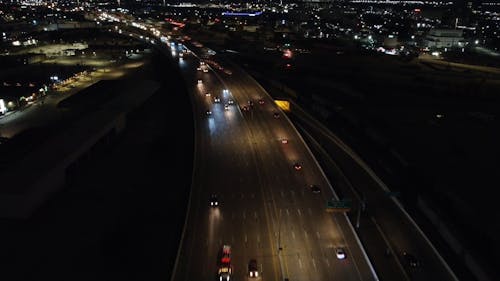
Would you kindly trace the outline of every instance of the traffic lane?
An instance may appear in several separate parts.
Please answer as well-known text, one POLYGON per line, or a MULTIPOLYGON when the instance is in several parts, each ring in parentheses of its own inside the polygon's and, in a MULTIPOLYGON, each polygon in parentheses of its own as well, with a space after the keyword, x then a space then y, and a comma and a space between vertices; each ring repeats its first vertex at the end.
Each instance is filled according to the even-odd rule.
MULTIPOLYGON (((420 270, 425 271, 426 278, 433 280, 453 280, 439 260, 428 245, 420 236, 410 223, 401 225, 401 222, 407 222, 406 218, 391 200, 387 202, 388 198, 378 185, 370 176, 341 149, 333 142, 323 141, 323 148, 328 151, 330 155, 336 155, 336 160, 343 169, 344 173, 351 182, 367 199, 367 211, 374 216, 393 246, 397 251, 396 257, 400 259, 400 263, 405 264, 401 257, 401 251, 405 249, 418 251, 419 258, 425 265, 420 270), (376 212, 386 215, 379 218, 376 212), (385 227, 386 224, 394 225, 389 227, 385 227), (401 227, 410 227, 405 230, 401 227)), ((325 135, 325 132, 311 126, 307 123, 303 123, 307 128, 319 135, 325 135)))
MULTIPOLYGON (((379 231, 378 226, 375 221, 372 221, 372 217, 363 212, 359 217, 360 223, 360 230, 357 232, 366 247, 367 253, 373 263, 378 276, 383 280, 409 280, 409 277, 405 275, 405 271, 401 267, 397 260, 386 254, 387 244, 387 238, 379 231)), ((333 180, 332 184, 344 194, 352 194, 350 184, 340 169, 332 158, 321 148, 317 142, 309 137, 307 133, 308 142, 319 157, 319 160, 325 168, 325 172, 330 175, 333 180)), ((350 213, 351 219, 355 220, 360 208, 359 204, 354 203, 350 213)), ((353 194, 352 198, 356 198, 353 194)))
MULTIPOLYGON (((214 272, 213 271, 217 269, 216 263, 217 259, 211 256, 211 251, 219 249, 214 249, 218 243, 215 238, 215 236, 221 236, 216 233, 217 229, 210 229, 209 227, 207 231, 209 235, 202 235, 201 239, 193 238, 192 242, 204 241, 203 236, 212 238, 210 245, 197 245, 194 243, 190 247, 193 249, 209 249, 205 255, 198 255, 198 252, 191 250, 188 258, 186 262, 188 264, 198 264, 203 269, 198 272, 205 277, 215 277, 214 272)), ((203 142, 198 142, 199 147, 201 146, 200 152, 199 154, 201 165, 206 164, 203 157, 209 149, 207 147, 207 143, 202 141, 203 142)), ((204 199, 208 198, 206 194, 195 197, 193 201, 196 201, 196 197, 198 200, 198 208, 206 207, 207 202, 204 199)), ((208 123, 205 116, 199 115, 196 119, 199 124, 208 123)), ((217 227, 215 219, 218 217, 212 217, 211 227, 217 227)), ((196 226, 203 225, 198 221, 201 219, 194 219, 194 225, 196 226)), ((208 169, 201 167, 199 173, 204 173, 208 169)), ((192 91, 195 96, 199 93, 199 89, 192 91)), ((202 189, 195 186, 192 188, 200 190, 202 189)), ((194 232, 193 236, 197 234, 197 232, 194 228, 194 232)), ((198 132, 198 136, 205 133, 201 132, 198 132)), ((197 128, 205 128, 202 126, 197 126, 197 128)), ((206 176, 201 176, 201 178, 206 178, 206 176)), ((191 280, 189 276, 186 280, 191 280)), ((193 104, 197 105, 199 103, 196 102, 193 104)))
MULTIPOLYGON (((304 146, 298 146, 303 150, 298 153, 303 156, 303 165, 301 170, 296 172, 297 176, 306 178, 315 179, 314 181, 304 179, 298 188, 296 193, 305 197, 301 199, 302 205, 309 211, 306 213, 318 218, 317 222, 311 220, 307 220, 308 228, 311 232, 318 228, 322 225, 326 226, 322 232, 318 232, 317 235, 320 233, 327 234, 321 236, 334 236, 335 239, 330 240, 321 247, 322 250, 330 248, 329 253, 333 254, 334 248, 341 247, 345 249, 349 258, 351 270, 347 270, 348 266, 344 266, 346 275, 348 275, 352 278, 356 276, 361 279, 361 274, 357 264, 366 264, 363 256, 358 254, 354 255, 350 253, 358 253, 360 250, 350 250, 358 248, 358 244, 352 239, 349 244, 345 237, 350 234, 352 237, 351 229, 347 224, 343 215, 334 215, 325 211, 326 201, 333 197, 327 182, 324 178, 315 161, 304 146), (321 189, 321 193, 317 194, 313 194, 309 188, 309 184, 317 184, 321 189)), ((365 274, 370 273, 365 270, 365 274)))
POLYGON ((277 280, 278 272, 276 264, 273 260, 275 256, 270 243, 265 214, 261 207, 261 198, 253 198, 251 193, 240 192, 232 200, 238 208, 237 211, 233 211, 227 223, 233 227, 231 234, 231 242, 233 246, 233 263, 235 271, 235 279, 241 280, 246 274, 246 267, 250 259, 255 258, 264 265, 262 269, 266 272, 265 275, 271 280, 277 280))
MULTIPOLYGON (((220 181, 221 177, 220 176, 220 171, 224 171, 224 167, 236 167, 236 171, 247 171, 240 178, 240 180, 246 176, 252 178, 256 178, 253 176, 248 174, 248 169, 249 165, 248 161, 243 161, 239 160, 235 163, 245 163, 244 167, 239 167, 233 163, 227 164, 229 163, 224 163, 219 167, 215 169, 219 172, 209 173, 214 175, 219 174, 219 176, 215 176, 215 181, 220 181)), ((236 159, 233 157, 222 157, 217 153, 213 153, 210 155, 215 156, 216 159, 208 160, 212 163, 217 163, 218 160, 221 164, 221 159, 236 159)), ((240 149, 237 151, 242 151, 238 154, 243 155, 242 157, 246 159, 250 158, 249 155, 244 155, 245 152, 248 151, 248 145, 242 144, 244 145, 240 145, 244 149, 240 149)), ((221 129, 214 133, 212 133, 216 136, 225 132, 230 132, 230 130, 227 130, 221 126, 221 129)), ((226 147, 225 149, 226 144, 221 144, 218 148, 222 148, 222 151, 227 151, 226 147)), ((233 137, 224 136, 218 139, 238 139, 233 137)), ((234 236, 226 238, 232 241, 238 241, 234 236)), ((228 231, 231 233, 235 233, 239 232, 237 227, 236 229, 228 231)), ((210 144, 214 146, 214 140, 210 140, 210 144)), ((240 132, 235 135, 244 135, 244 132, 240 132)), ((239 186, 245 186, 240 181, 239 186)), ((233 196, 234 194, 234 187, 232 191, 233 196)), ((215 121, 219 123, 219 120, 215 121)), ((262 238, 258 238, 259 241, 262 238)), ((213 185, 215 184, 210 184, 213 185)), ((239 185, 234 185, 237 186, 239 185)), ((234 206, 237 207, 239 206, 234 206)))
MULTIPOLYGON (((254 166, 245 164, 239 167, 235 167, 236 172, 230 175, 233 177, 232 181, 239 183, 229 187, 226 184, 226 189, 221 199, 222 203, 221 208, 227 208, 231 214, 229 218, 225 214, 223 217, 228 224, 223 225, 225 234, 222 239, 226 241, 230 241, 235 247, 233 252, 235 256, 235 266, 240 268, 253 256, 263 256, 272 257, 271 252, 266 250, 272 248, 267 241, 269 236, 265 234, 270 232, 266 230, 267 224, 265 210, 261 206, 263 197, 259 195, 259 190, 258 175, 252 171, 254 166), (259 249, 262 248, 263 254, 254 253, 252 249, 259 249), (257 222, 258 226, 254 226, 257 222), (249 253, 245 254, 247 250, 249 253)), ((251 151, 240 152, 242 158, 250 158, 251 151)), ((214 177, 214 181, 220 181, 220 178, 214 177)), ((221 166, 230 165, 232 163, 226 163, 221 166)), ((269 272, 272 267, 266 266, 269 272)), ((243 161, 235 161, 239 164, 243 161)), ((239 274, 236 270, 234 274, 239 274)))
POLYGON ((414 227, 401 213, 388 199, 385 195, 379 195, 380 203, 387 202, 387 207, 383 208, 378 207, 372 212, 377 219, 377 222, 382 230, 386 235, 390 235, 391 244, 395 252, 395 256, 405 268, 407 273, 412 277, 412 280, 445 280, 446 274, 443 274, 442 266, 440 266, 440 262, 429 247, 421 241, 419 237, 410 231, 407 231, 414 227), (403 252, 407 252, 420 261, 421 265, 415 268, 409 264, 409 261, 403 256, 403 252), (413 237, 413 242, 407 239, 413 237))
MULTIPOLYGON (((256 114, 252 116, 252 122, 253 122, 259 118, 259 114, 258 113, 254 113, 256 114)), ((243 81, 240 80, 238 84, 240 85, 244 85, 243 81)), ((255 110, 259 109, 257 108, 259 107, 254 107, 255 110)), ((252 90, 253 93, 258 92, 254 90, 253 92, 252 90)), ((267 116, 263 116, 263 118, 267 118, 267 116)), ((296 133, 294 132, 293 132, 294 135, 296 133)), ((288 133, 288 134, 292 134, 293 133, 288 133)), ((255 121, 256 123, 259 121, 255 121)), ((278 120, 276 123, 279 122, 278 120)), ((327 184, 323 185, 326 186, 326 185, 327 184)))
POLYGON ((216 272, 212 272, 217 261, 217 257, 212 257, 211 252, 217 251, 216 247, 215 236, 221 236, 217 232, 219 228, 210 229, 210 227, 217 227, 218 217, 212 217, 212 221, 208 221, 209 225, 204 225, 203 223, 206 214, 207 202, 207 195, 202 193, 208 188, 203 188, 207 172, 207 160, 209 150, 207 147, 207 142, 199 139, 203 136, 202 125, 207 123, 206 116, 200 113, 200 107, 205 107, 200 104, 200 89, 196 82, 197 78, 194 71, 195 68, 186 64, 181 69, 192 98, 195 117, 195 121, 198 125, 195 127, 197 131, 195 136, 198 138, 197 145, 197 159, 194 173, 191 200, 190 217, 186 231, 185 240, 181 248, 177 280, 193 280, 191 275, 196 275, 195 278, 199 277, 205 279, 215 277, 216 272), (195 272, 192 271, 192 267, 201 268, 195 272), (202 243, 208 238, 210 243, 202 243), (201 252, 207 253, 205 255, 199 254, 201 252), (207 249, 202 251, 199 249, 207 249))
MULTIPOLYGON (((430 280, 446 280, 451 277, 444 269, 440 262, 428 245, 416 232, 413 226, 399 209, 386 195, 383 191, 366 190, 363 194, 366 196, 368 212, 373 215, 385 236, 389 238, 392 247, 395 251, 395 258, 399 258, 399 263, 403 265, 409 275, 418 275, 413 279, 424 278, 430 280), (421 260, 423 266, 417 270, 407 266, 407 262, 401 253, 405 251, 411 253, 421 260)), ((362 177, 359 173, 357 177, 353 176, 349 177, 355 185, 363 187, 369 185, 368 181, 362 183, 362 177)))
MULTIPOLYGON (((243 193, 236 195, 238 189, 251 189, 253 185, 252 181, 246 180, 241 181, 242 178, 248 177, 250 178, 255 177, 250 171, 252 170, 251 166, 239 167, 237 165, 245 162, 240 160, 234 161, 234 157, 225 157, 221 159, 216 153, 209 153, 210 157, 207 162, 212 163, 219 163, 218 165, 211 164, 206 170, 207 177, 204 180, 203 188, 208 187, 210 190, 203 196, 206 200, 210 193, 215 190, 220 193, 221 206, 219 207, 220 213, 218 219, 226 222, 220 226, 221 230, 219 235, 219 239, 213 239, 211 250, 216 249, 212 254, 217 258, 217 249, 220 249, 221 245, 228 242, 234 245, 243 245, 249 236, 254 237, 263 244, 265 244, 265 240, 255 233, 250 235, 242 232, 241 229, 246 229, 242 226, 238 226, 230 221, 235 219, 234 212, 239 209, 248 201, 242 201, 252 197, 255 198, 254 194, 247 196, 243 193), (226 174, 224 172, 226 167, 235 166, 235 172, 240 171, 240 174, 236 173, 226 174), (227 184, 229 178, 234 182, 238 182, 238 184, 227 184), (232 202, 238 202, 234 206, 232 202)), ((210 265, 206 271, 201 273, 201 277, 208 277, 212 271, 217 269, 213 264, 211 269, 210 265)), ((210 264, 211 257, 207 255, 207 259, 205 262, 201 256, 198 262, 205 264, 210 264)), ((205 142, 208 150, 217 145, 212 142, 205 142)), ((196 246, 197 249, 204 249, 200 238, 200 245, 196 246)), ((246 150, 239 150, 234 153, 239 154, 245 153, 246 150)), ((248 158, 248 155, 243 155, 239 158, 248 158)), ((254 229, 266 229, 261 226, 254 229)), ((264 217, 260 215, 256 217, 264 217)), ((237 259, 241 261, 245 259, 237 259)))
MULTIPOLYGON (((276 171, 286 171, 285 174, 276 175, 275 179, 278 182, 272 185, 275 186, 286 186, 288 192, 280 191, 281 197, 290 202, 290 199, 284 197, 283 194, 291 194, 291 198, 296 198, 300 194, 304 195, 306 189, 307 191, 306 198, 314 199, 310 204, 316 211, 324 215, 324 208, 322 207, 318 208, 318 199, 316 198, 320 198, 319 206, 323 206, 326 205, 326 199, 322 198, 321 194, 308 197, 312 194, 308 188, 306 182, 298 180, 293 174, 297 171, 293 171, 292 164, 287 161, 283 161, 276 156, 269 153, 269 159, 261 162, 269 163, 273 163, 272 166, 276 171), (287 183, 283 180, 290 179, 287 183), (277 159, 278 163, 272 162, 277 159)), ((316 262, 314 257, 311 259, 312 263, 307 264, 307 262, 300 258, 298 253, 293 268, 300 268, 300 274, 308 273, 308 277, 321 275, 317 269, 321 264, 316 262), (309 270, 304 270, 304 268, 309 268, 309 270)), ((302 249, 305 253, 309 248, 313 252, 329 254, 334 254, 330 251, 325 253, 323 245, 312 244, 302 249)), ((312 215, 311 208, 309 207, 307 212, 303 211, 301 212, 300 206, 304 204, 304 198, 300 198, 303 200, 294 201, 294 204, 297 208, 297 212, 300 216, 308 214, 308 215, 312 215)), ((308 227, 304 226, 304 236, 309 237, 307 233, 313 233, 316 235, 321 236, 318 231, 315 231, 316 226, 309 226, 308 227)), ((353 263, 354 266, 352 271, 346 270, 346 276, 360 275, 357 271, 356 264, 353 263)), ((306 241, 302 241, 299 245, 307 245, 307 238, 306 241)), ((323 270, 325 276, 329 276, 328 270, 323 270)), ((326 266, 330 266, 330 263, 326 261, 326 266)), ((302 225, 306 225, 309 223, 302 223, 302 225)), ((345 246, 345 241, 341 243, 345 246)), ((308 167, 314 167, 312 164, 308 167)), ((293 235, 294 239, 297 236, 293 235)), ((322 176, 316 176, 317 178, 322 176)), ((288 209, 286 211, 288 214, 288 209)))
MULTIPOLYGON (((265 130, 261 129, 260 130, 258 125, 253 131, 252 135, 254 140, 254 146, 258 143, 264 148, 257 150, 259 151, 258 156, 261 157, 266 151, 266 147, 268 152, 271 150, 274 152, 267 154, 271 155, 270 160, 259 161, 264 169, 268 168, 266 169, 272 173, 265 177, 269 179, 265 180, 271 183, 267 185, 271 187, 275 186, 286 185, 291 185, 295 183, 291 182, 283 182, 284 179, 288 179, 289 177, 279 179, 279 171, 290 171, 290 166, 286 164, 286 162, 279 158, 283 158, 281 153, 276 153, 274 149, 268 149, 278 142, 270 143, 266 143, 268 133, 265 130), (260 139, 265 140, 262 142, 257 142, 256 139, 260 139), (277 164, 274 159, 279 159, 277 164), (257 136, 262 135, 260 138, 257 136)), ((240 95, 246 91, 239 88, 236 88, 235 93, 240 95)), ((250 127, 254 124, 249 124, 250 127)), ((265 122, 262 124, 266 124, 265 122)), ((234 89, 235 87, 231 88, 234 89)))
MULTIPOLYGON (((287 231, 282 234, 284 251, 290 258, 286 259, 292 269, 291 276, 298 276, 305 278, 324 276, 326 281, 332 275, 334 269, 335 276, 349 280, 357 280, 361 279, 357 266, 356 257, 351 255, 350 247, 344 238, 344 234, 338 222, 330 215, 325 212, 324 206, 326 201, 320 194, 314 194, 309 190, 301 185, 288 184, 286 185, 281 185, 279 190, 272 190, 280 195, 276 200, 279 207, 279 213, 287 219, 284 226, 287 231), (338 247, 343 247, 349 255, 349 262, 341 261, 339 265, 333 250, 338 247), (290 244, 286 244, 288 240, 290 244)), ((362 258, 359 262, 363 262, 362 258)))
MULTIPOLYGON (((364 264, 365 264, 363 272, 366 276, 367 275, 371 276, 371 272, 367 266, 363 254, 361 250, 358 246, 358 244, 355 239, 352 239, 353 244, 357 246, 354 248, 357 255, 362 262, 364 264)), ((306 150, 301 153, 297 153, 297 155, 306 155, 310 156, 310 154, 304 145, 299 145, 300 148, 304 148, 306 150)), ((311 157, 309 157, 311 165, 310 167, 317 167, 315 160, 311 157)), ((348 231, 352 233, 352 230, 347 221, 344 221, 348 231)), ((311 178, 322 178, 322 174, 318 175, 316 175, 311 178)), ((279 118, 287 123, 288 122, 284 116, 283 118, 279 118)), ((289 134, 295 134, 297 133, 293 130, 291 131, 294 131, 287 134, 291 135, 289 134)), ((326 182, 323 186, 323 187, 327 188, 327 186, 326 182)))

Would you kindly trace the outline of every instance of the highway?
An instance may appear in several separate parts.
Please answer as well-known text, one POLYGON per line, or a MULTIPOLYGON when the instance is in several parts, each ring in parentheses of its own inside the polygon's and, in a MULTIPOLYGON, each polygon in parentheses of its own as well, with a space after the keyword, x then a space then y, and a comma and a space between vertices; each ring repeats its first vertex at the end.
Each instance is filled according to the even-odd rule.
MULTIPOLYGON (((351 157, 349 150, 344 144, 315 121, 311 121, 305 112, 297 110, 294 114, 303 128, 307 128, 308 132, 314 134, 317 139, 321 140, 322 145, 320 149, 324 151, 323 161, 330 167, 341 165, 345 175, 337 175, 338 178, 343 177, 348 178, 347 185, 352 185, 365 198, 366 210, 361 219, 360 236, 364 237, 363 241, 371 241, 366 246, 366 250, 371 256, 380 277, 385 276, 395 277, 394 274, 403 273, 399 278, 389 280, 458 280, 446 267, 424 237, 398 205, 401 204, 395 198, 391 198, 379 185, 380 183, 369 173, 373 173, 359 157, 351 157), (402 253, 406 251, 414 256, 420 261, 420 267, 410 267, 402 253), (384 247, 390 247, 390 256, 383 255, 384 247), (336 156, 334 160, 327 154, 336 156), (381 244, 376 240, 384 240, 381 244)), ((341 191, 348 195, 352 192, 344 185, 341 191)), ((354 213, 350 219, 355 219, 354 213)))
POLYGON ((334 196, 328 182, 303 141, 284 113, 279 110, 267 93, 245 74, 236 72, 222 80, 212 70, 206 73, 195 70, 199 65, 198 59, 191 54, 179 60, 179 66, 192 97, 196 130, 195 166, 186 227, 172 280, 216 280, 221 248, 225 244, 230 245, 232 249, 233 280, 248 280, 247 266, 250 259, 256 258, 261 276, 259 280, 361 280, 376 280, 346 218, 343 213, 326 213, 326 201, 334 196), (221 206, 209 207, 210 194, 217 194, 221 206), (346 259, 338 259, 334 251, 340 246, 346 251, 346 259), (321 193, 313 193, 308 186, 312 184, 319 186, 321 193), (250 99, 253 103, 248 112, 241 109, 250 99), (234 103, 225 111, 224 104, 233 98, 234 103), (302 165, 302 170, 295 170, 293 165, 296 161, 302 165), (220 96, 220 103, 214 103, 214 96, 220 96), (281 139, 287 139, 289 143, 283 143, 281 139), (222 93, 226 87, 230 92, 222 93), (211 111, 211 115, 206 114, 207 109, 211 111))
MULTIPOLYGON (((343 167, 335 178, 346 177, 348 184, 353 186, 357 193, 361 193, 368 207, 366 213, 362 217, 362 227, 360 231, 365 238, 367 251, 380 278, 388 280, 459 280, 442 259, 421 231, 403 209, 404 208, 398 200, 387 195, 388 189, 358 155, 316 120, 312 120, 310 116, 294 104, 292 113, 299 124, 320 141, 324 157, 329 159, 324 161, 329 170, 339 163, 343 167), (420 262, 418 267, 410 266, 403 252, 413 255, 420 262), (386 256, 384 250, 387 246, 390 251, 390 257, 386 256)), ((351 214, 351 221, 355 222, 357 211, 357 200, 355 200, 351 214)), ((344 194, 352 194, 346 197, 357 198, 350 190, 342 190, 344 194)), ((237 74, 238 67, 232 65, 231 70, 237 74)))
MULTIPOLYGON (((185 236, 172 280, 210 280, 216 277, 219 251, 225 243, 233 247, 234 278, 238 280, 245 276, 248 261, 255 257, 258 261, 263 277, 278 280, 287 278, 293 280, 305 280, 339 276, 345 280, 357 279, 364 280, 377 279, 371 271, 344 215, 324 212, 326 201, 334 196, 325 177, 289 120, 276 106, 262 88, 245 73, 235 67, 231 76, 219 71, 203 72, 195 69, 199 66, 199 60, 191 55, 179 58, 179 48, 173 48, 171 52, 178 62, 192 96, 196 122, 197 149, 193 179, 193 187, 185 236), (222 205, 214 209, 208 206, 209 196, 214 193, 218 195, 222 205), (334 254, 337 247, 345 248, 348 259, 339 261, 334 254), (308 187, 311 183, 318 185, 323 192, 314 195, 308 187), (224 103, 232 98, 236 103, 224 111, 224 103), (250 111, 240 111, 241 107, 248 106, 248 101, 253 101, 250 111), (293 169, 294 162, 299 162, 303 167, 299 172, 293 169), (213 101, 216 95, 222 99, 218 104, 213 101), (279 111, 279 119, 272 115, 279 111), (285 144, 280 141, 284 138, 289 141, 285 144), (207 110, 211 111, 212 115, 206 116, 207 110), (231 93, 221 91, 227 88, 231 93)), ((363 191, 369 206, 377 206, 378 212, 369 218, 377 229, 373 236, 385 241, 394 257, 389 276, 399 275, 398 280, 454 280, 427 242, 403 214, 393 206, 372 180, 360 180, 371 177, 354 164, 350 179, 357 188, 363 191), (425 265, 417 269, 408 266, 401 251, 410 251, 425 265)), ((378 250, 372 256, 386 264, 388 259, 378 250)), ((310 129, 316 130, 322 126, 314 125, 310 129)), ((357 161, 348 160, 352 165, 357 161)))
MULTIPOLYGON (((337 278, 344 280, 377 280, 378 278, 366 260, 351 226, 343 213, 330 214, 325 212, 326 201, 333 196, 333 191, 302 139, 286 116, 276 106, 271 99, 255 81, 236 67, 231 75, 219 76, 224 74, 220 71, 203 72, 195 69, 199 66, 199 60, 190 54, 181 59, 178 54, 181 49, 173 47, 171 53, 178 63, 192 98, 195 117, 196 139, 195 166, 186 227, 171 280, 216 280, 222 245, 232 245, 234 280, 246 280, 248 263, 253 257, 257 259, 262 278, 268 280, 318 280, 337 278), (335 250, 338 246, 344 248, 348 256, 345 260, 336 259, 335 250), (209 206, 210 194, 217 194, 221 205, 215 208, 209 206), (311 184, 319 185, 322 191, 316 195, 307 187, 311 184), (241 111, 239 107, 248 106, 248 100, 254 102, 249 111, 241 111), (295 162, 301 163, 303 168, 299 171, 292 169, 295 162), (236 102, 225 110, 224 105, 230 98, 236 102), (213 102, 216 95, 222 100, 218 103, 213 102), (279 118, 272 116, 278 110, 279 118), (280 142, 285 138, 287 143, 280 142)), ((391 210, 393 204, 382 204, 378 209, 385 212, 383 223, 370 217, 379 230, 374 236, 382 235, 395 257, 394 261, 400 269, 398 280, 446 280, 450 277, 428 244, 397 210, 391 210), (409 250, 424 262, 425 270, 409 268, 401 255, 402 250, 409 250)), ((371 195, 365 194, 367 201, 379 203, 388 199, 376 200, 371 195)), ((365 180, 365 184, 353 182, 358 188, 374 184, 365 180)), ((366 176, 355 167, 353 173, 366 176)))

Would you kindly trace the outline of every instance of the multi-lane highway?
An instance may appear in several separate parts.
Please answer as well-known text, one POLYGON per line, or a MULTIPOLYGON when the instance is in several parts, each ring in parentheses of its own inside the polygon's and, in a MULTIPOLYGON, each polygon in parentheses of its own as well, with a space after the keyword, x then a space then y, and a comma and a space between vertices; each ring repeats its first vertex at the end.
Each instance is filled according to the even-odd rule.
POLYGON ((232 280, 246 280, 248 276, 248 264, 251 259, 256 259, 262 280, 333 280, 377 280, 343 213, 332 214, 325 211, 326 202, 333 196, 332 189, 293 125, 277 107, 269 96, 252 80, 236 71, 233 75, 221 78, 213 71, 205 72, 197 70, 200 61, 192 54, 178 61, 192 98, 196 125, 196 149, 195 166, 186 227, 172 280, 215 280, 220 262, 220 252, 223 245, 230 245, 232 249, 231 263, 233 271, 232 280), (220 205, 212 208, 209 203, 211 194, 217 194, 220 205), (337 247, 344 249, 347 258, 339 259, 336 254, 337 247), (309 185, 318 185, 322 192, 314 193, 309 185), (235 102, 226 110, 223 105, 231 99, 235 102), (298 161, 303 169, 297 170, 292 166, 298 161), (248 111, 240 110, 244 106, 248 106, 248 111), (213 101, 216 96, 220 98, 220 102, 213 101), (212 115, 205 114, 208 109, 212 115))
MULTIPOLYGON (((333 191, 302 139, 286 116, 279 110, 267 93, 247 74, 235 67, 232 75, 226 75, 221 71, 200 71, 198 57, 193 54, 187 54, 181 59, 179 45, 173 44, 171 53, 183 74, 193 102, 196 124, 196 156, 187 222, 175 267, 171 280, 211 280, 217 277, 222 245, 232 245, 232 255, 231 264, 234 270, 232 280, 246 279, 248 272, 248 261, 256 258, 262 279, 273 280, 300 280, 341 278, 347 280, 378 280, 376 274, 359 243, 351 226, 342 213, 333 214, 325 212, 326 201, 334 196, 333 191), (218 207, 209 207, 209 199, 215 193, 221 202, 218 207), (341 247, 346 253, 347 259, 339 259, 334 251, 341 247), (311 190, 310 185, 317 185, 322 192, 316 193, 311 190), (299 163, 303 169, 294 170, 294 163, 299 163), (251 110, 241 110, 245 106, 251 110)), ((438 280, 444 279, 457 280, 454 276, 424 241, 421 248, 431 252, 425 260, 425 270, 412 268, 404 257, 393 251, 410 249, 412 253, 417 252, 411 241, 422 240, 411 225, 406 225, 407 234, 396 239, 389 233, 382 236, 391 238, 389 244, 398 243, 392 249, 396 266, 390 266, 391 276, 400 276, 399 280, 438 280)), ((406 219, 399 217, 396 221, 398 230, 406 219)))

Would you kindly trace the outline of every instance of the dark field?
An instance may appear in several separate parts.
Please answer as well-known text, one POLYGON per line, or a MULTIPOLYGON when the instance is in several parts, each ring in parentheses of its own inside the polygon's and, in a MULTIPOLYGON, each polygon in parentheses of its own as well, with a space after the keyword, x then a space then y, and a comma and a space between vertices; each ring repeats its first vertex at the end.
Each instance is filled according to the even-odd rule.
POLYGON ((56 194, 30 218, 25 220, 1 220, 0 248, 1 280, 165 280, 169 278, 175 259, 182 229, 191 180, 193 153, 193 122, 190 101, 178 72, 168 59, 158 57, 149 65, 127 79, 152 79, 160 82, 162 86, 148 101, 128 116, 126 130, 111 141, 106 148, 93 151, 87 159, 83 159, 71 181, 62 191, 56 194), (177 123, 170 120, 182 120, 177 123))

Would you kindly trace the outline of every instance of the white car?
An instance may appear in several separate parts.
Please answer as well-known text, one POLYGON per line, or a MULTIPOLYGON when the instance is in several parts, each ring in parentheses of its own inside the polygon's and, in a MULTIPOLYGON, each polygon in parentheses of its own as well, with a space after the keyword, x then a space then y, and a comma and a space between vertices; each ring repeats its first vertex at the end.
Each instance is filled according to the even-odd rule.
POLYGON ((201 67, 197 67, 197 70, 200 71, 202 70, 201 67))
POLYGON ((346 256, 345 252, 343 248, 339 247, 340 248, 336 248, 335 253, 336 251, 336 255, 338 259, 345 259, 346 257, 346 256))
POLYGON ((197 83, 200 84, 202 84, 203 83, 201 79, 198 79, 197 83))
POLYGON ((205 68, 203 68, 203 72, 206 73, 208 72, 208 70, 205 66, 205 68))

